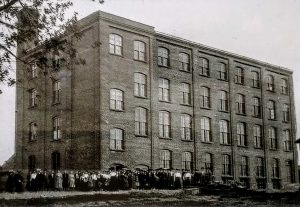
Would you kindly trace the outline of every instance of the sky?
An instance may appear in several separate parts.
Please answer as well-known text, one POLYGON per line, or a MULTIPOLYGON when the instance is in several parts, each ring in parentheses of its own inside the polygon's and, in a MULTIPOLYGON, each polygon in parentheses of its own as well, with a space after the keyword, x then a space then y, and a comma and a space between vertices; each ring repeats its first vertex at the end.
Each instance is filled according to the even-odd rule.
MULTIPOLYGON (((297 119, 300 120, 300 91, 297 90, 300 85, 300 81, 296 82, 300 77, 300 0, 250 0, 246 1, 238 0, 105 0, 105 4, 99 4, 90 0, 73 0, 74 6, 69 12, 78 12, 80 19, 90 14, 95 11, 100 10, 143 23, 154 26, 156 31, 162 32, 190 40, 199 43, 280 66, 286 67, 294 71, 295 102, 297 114, 297 119)), ((0 96, 0 165, 14 153, 15 125, 15 87, 7 87, 0 85, 3 92, 0 96)))

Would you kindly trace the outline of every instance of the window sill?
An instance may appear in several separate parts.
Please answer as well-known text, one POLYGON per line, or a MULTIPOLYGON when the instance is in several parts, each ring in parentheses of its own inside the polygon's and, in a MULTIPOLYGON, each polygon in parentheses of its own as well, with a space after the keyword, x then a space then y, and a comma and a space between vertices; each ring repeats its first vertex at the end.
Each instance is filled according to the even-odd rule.
POLYGON ((267 89, 266 91, 273 93, 275 93, 275 90, 271 90, 267 89))
POLYGON ((271 148, 268 150, 273 151, 279 151, 279 149, 275 149, 271 148))
POLYGON ((115 152, 125 152, 125 150, 124 149, 120 150, 116 149, 110 149, 110 151, 115 152))
POLYGON ((232 144, 228 144, 220 143, 220 145, 225 146, 232 146, 232 144))
POLYGON ((36 77, 29 77, 28 80, 33 81, 33 80, 37 80, 38 76, 34 76, 36 77))
POLYGON ((259 177, 257 177, 256 175, 256 179, 260 179, 261 180, 266 179, 266 177, 257 176, 259 177))
POLYGON ((167 66, 157 64, 159 67, 164 68, 171 69, 171 67, 169 65, 167 66))
POLYGON ((249 148, 249 146, 243 145, 237 145, 237 147, 245 148, 249 148))
POLYGON ((63 138, 57 139, 55 139, 51 138, 53 139, 49 142, 63 142, 62 139, 63 138))
POLYGON ((254 149, 261 150, 263 150, 263 147, 255 147, 254 145, 254 149))
POLYGON ((61 105, 61 102, 54 102, 56 103, 52 103, 52 106, 61 105))
POLYGON ((282 150, 285 152, 293 152, 293 150, 282 150))
POLYGON ((110 111, 119 112, 124 112, 124 110, 111 109, 110 110, 110 111))
POLYGON ((28 109, 32 109, 37 108, 38 105, 33 105, 35 106, 29 106, 28 109))
POLYGON ((243 175, 239 176, 239 178, 246 179, 250 179, 250 176, 249 175, 245 176, 241 176, 243 175))
POLYGON ((191 70, 185 70, 179 69, 180 72, 185 72, 183 73, 191 74, 191 70))
POLYGON ((114 56, 121 57, 123 58, 123 54, 119 55, 120 54, 110 53, 109 51, 109 54, 114 56))
POLYGON ((172 138, 170 137, 157 137, 160 139, 168 140, 172 140, 172 138))
POLYGON ((244 86, 244 83, 235 82, 235 84, 244 86))
POLYGON ((277 119, 272 119, 268 118, 269 121, 277 121, 277 119))
POLYGON ((209 110, 213 110, 211 108, 205 107, 200 107, 200 109, 209 110))
POLYGON ((181 139, 181 141, 186 142, 193 142, 193 140, 191 139, 181 139))
POLYGON ((228 82, 228 79, 225 79, 217 78, 217 80, 222 81, 228 82))
POLYGON ((191 104, 185 104, 181 103, 180 105, 189 107, 193 107, 192 106, 191 104))
POLYGON ((221 177, 228 178, 232 178, 233 180, 233 176, 231 175, 226 175, 222 174, 221 177))
POLYGON ((133 58, 133 60, 138 62, 145 63, 146 65, 147 61, 145 60, 141 60, 133 58))
POLYGON ((252 88, 256 89, 260 89, 260 86, 255 87, 257 86, 252 86, 252 88))
POLYGON ((134 95, 135 98, 143 99, 147 99, 147 97, 140 96, 134 95))
POLYGON ((243 116, 247 116, 247 114, 245 113, 236 113, 236 115, 243 116))
POLYGON ((219 112, 225 113, 229 113, 229 111, 227 110, 219 110, 219 112))
POLYGON ((282 92, 279 94, 284 95, 290 95, 287 93, 282 93, 282 92))
POLYGON ((271 180, 275 180, 280 181, 282 179, 278 177, 279 178, 271 177, 271 180))
POLYGON ((141 135, 135 134, 135 137, 148 138, 148 135, 141 135))
POLYGON ((210 75, 199 74, 199 76, 206 77, 207 78, 211 78, 210 75))
POLYGON ((32 139, 34 140, 29 140, 28 143, 32 143, 37 142, 37 139, 32 139))
POLYGON ((213 144, 215 142, 211 141, 201 141, 201 143, 208 144, 213 144))
POLYGON ((287 124, 291 121, 282 121, 283 123, 287 124))
POLYGON ((171 104, 171 101, 169 101, 159 100, 159 102, 171 104))

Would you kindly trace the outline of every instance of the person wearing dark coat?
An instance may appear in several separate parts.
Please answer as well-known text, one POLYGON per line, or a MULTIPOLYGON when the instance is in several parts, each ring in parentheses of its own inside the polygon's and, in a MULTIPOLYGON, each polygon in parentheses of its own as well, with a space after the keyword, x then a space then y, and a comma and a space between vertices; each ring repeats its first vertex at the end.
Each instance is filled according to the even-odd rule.
POLYGON ((14 192, 15 184, 14 173, 15 172, 11 171, 8 176, 6 184, 6 188, 7 192, 13 193, 14 192))
POLYGON ((23 176, 22 176, 20 171, 18 171, 14 176, 14 180, 15 184, 14 182, 15 190, 17 192, 23 192, 23 176))
POLYGON ((49 190, 54 190, 55 186, 55 174, 53 170, 50 174, 49 172, 48 179, 48 186, 49 190))
POLYGON ((67 172, 68 171, 64 171, 63 176, 62 174, 63 178, 62 184, 63 186, 63 190, 65 190, 66 191, 69 187, 69 176, 67 172))
POLYGON ((44 184, 45 186, 45 177, 41 170, 39 169, 37 169, 36 182, 36 187, 38 191, 43 191, 45 187, 44 184))

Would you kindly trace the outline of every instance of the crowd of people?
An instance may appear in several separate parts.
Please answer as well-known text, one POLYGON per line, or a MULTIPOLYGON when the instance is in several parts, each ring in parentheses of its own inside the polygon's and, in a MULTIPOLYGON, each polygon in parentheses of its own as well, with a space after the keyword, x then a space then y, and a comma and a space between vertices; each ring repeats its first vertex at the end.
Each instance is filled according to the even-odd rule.
POLYGON ((203 168, 199 171, 192 172, 188 171, 159 169, 155 170, 150 169, 149 171, 139 169, 131 170, 125 168, 118 170, 113 169, 102 171, 58 171, 43 171, 39 169, 29 172, 26 179, 24 179, 20 171, 15 172, 11 171, 7 178, 6 189, 9 192, 23 192, 24 190, 31 191, 71 191, 76 190, 80 191, 101 190, 110 191, 136 189, 180 189, 184 187, 205 185, 213 180, 212 172, 208 171, 203 168))

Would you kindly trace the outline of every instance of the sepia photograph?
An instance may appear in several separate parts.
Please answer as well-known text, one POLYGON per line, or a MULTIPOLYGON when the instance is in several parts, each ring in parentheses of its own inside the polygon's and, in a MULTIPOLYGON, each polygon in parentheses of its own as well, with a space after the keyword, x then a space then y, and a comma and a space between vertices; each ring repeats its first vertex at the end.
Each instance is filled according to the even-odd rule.
POLYGON ((300 74, 300 1, 295 0, 76 0, 0 0, 0 206, 219 206, 267 206, 300 206, 299 153, 300 136, 297 131, 300 115, 300 84, 297 80, 300 74))

